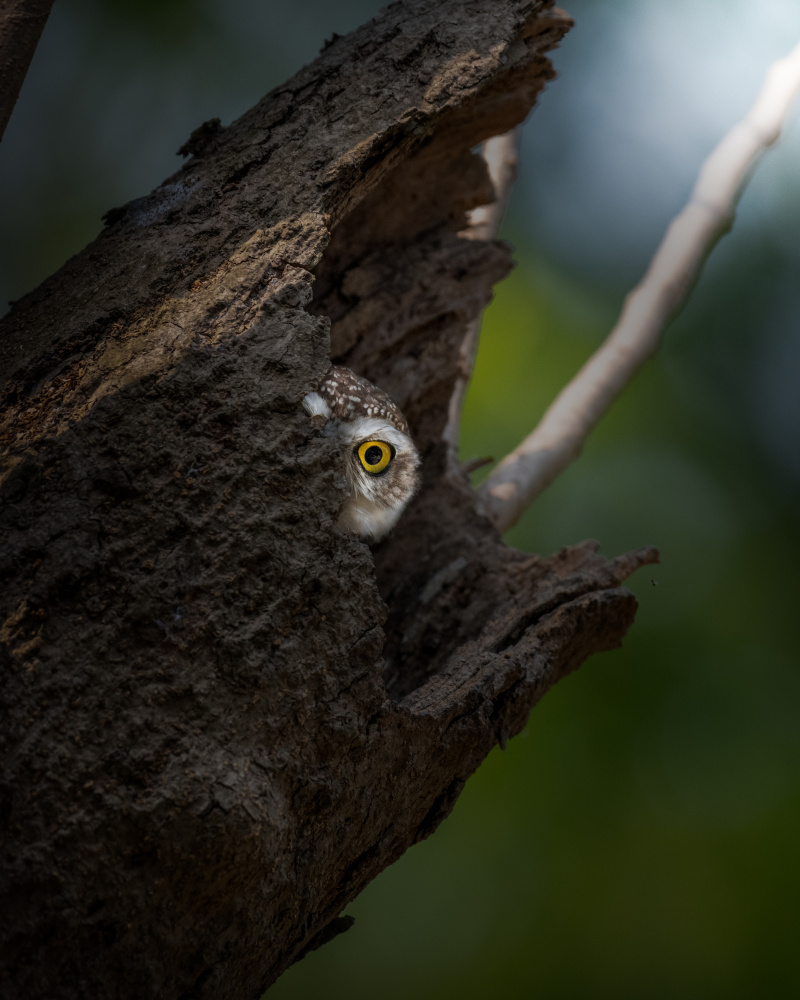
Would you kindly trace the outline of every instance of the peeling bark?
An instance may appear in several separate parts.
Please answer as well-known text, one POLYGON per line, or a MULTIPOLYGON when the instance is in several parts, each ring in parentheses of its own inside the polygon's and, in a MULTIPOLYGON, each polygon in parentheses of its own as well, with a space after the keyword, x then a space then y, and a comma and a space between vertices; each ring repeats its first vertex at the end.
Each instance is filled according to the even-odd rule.
POLYGON ((617 646, 635 614, 635 599, 619 586, 654 550, 605 561, 588 542, 546 559, 509 550, 477 509, 468 483, 448 469, 443 435, 464 333, 511 264, 504 244, 459 237, 468 210, 492 198, 483 162, 471 148, 523 120, 552 71, 545 55, 571 24, 548 0, 406 0, 324 50, 316 61, 226 129, 213 122, 195 131, 186 148, 193 158, 151 195, 109 213, 103 234, 12 310, 3 322, 2 627, 2 929, 3 997, 256 998, 291 962, 345 928, 339 912, 379 872, 438 826, 487 752, 522 728, 532 707, 549 687, 592 653, 617 646), (298 404, 325 374, 331 356, 382 386, 404 410, 424 458, 424 488, 392 536, 373 551, 332 527, 345 485, 332 442, 314 435, 298 404))

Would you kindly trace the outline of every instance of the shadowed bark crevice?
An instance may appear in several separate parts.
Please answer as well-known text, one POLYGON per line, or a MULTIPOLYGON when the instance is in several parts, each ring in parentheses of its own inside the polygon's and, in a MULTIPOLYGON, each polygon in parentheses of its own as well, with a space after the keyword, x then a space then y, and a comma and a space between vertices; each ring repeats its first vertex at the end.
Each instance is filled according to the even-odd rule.
POLYGON ((467 210, 492 196, 475 145, 523 120, 552 71, 544 55, 570 24, 547 0, 407 0, 325 49, 317 60, 231 125, 196 130, 186 149, 194 156, 155 192, 111 213, 98 239, 14 307, 2 324, 2 590, 0 611, 3 889, 2 997, 253 998, 326 934, 361 888, 448 815, 466 779, 495 744, 520 731, 532 707, 550 686, 594 652, 618 646, 635 613, 635 599, 619 585, 653 550, 605 561, 589 543, 543 558, 509 550, 478 512, 467 480, 448 474, 442 438, 464 333, 511 265, 507 246, 463 237, 467 210), (423 488, 391 537, 374 550, 333 528, 346 485, 332 442, 313 433, 299 403, 320 381, 334 357, 381 385, 404 410, 424 456, 423 488))

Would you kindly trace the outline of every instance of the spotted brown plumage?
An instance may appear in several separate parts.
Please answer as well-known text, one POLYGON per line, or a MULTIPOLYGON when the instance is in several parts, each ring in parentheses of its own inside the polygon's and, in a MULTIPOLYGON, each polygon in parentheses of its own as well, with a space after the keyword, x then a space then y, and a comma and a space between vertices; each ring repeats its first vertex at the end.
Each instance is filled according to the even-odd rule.
POLYGON ((338 366, 332 368, 317 390, 304 397, 303 406, 315 425, 322 428, 324 434, 339 441, 350 494, 339 513, 337 525, 341 530, 351 532, 371 541, 378 541, 391 530, 418 488, 419 476, 419 457, 409 433, 408 425, 400 410, 385 392, 345 367, 338 366))
POLYGON ((366 416, 386 420, 406 436, 410 432, 407 423, 401 412, 386 393, 344 366, 334 366, 317 391, 319 395, 330 407, 332 419, 343 421, 353 420, 358 416, 366 416))

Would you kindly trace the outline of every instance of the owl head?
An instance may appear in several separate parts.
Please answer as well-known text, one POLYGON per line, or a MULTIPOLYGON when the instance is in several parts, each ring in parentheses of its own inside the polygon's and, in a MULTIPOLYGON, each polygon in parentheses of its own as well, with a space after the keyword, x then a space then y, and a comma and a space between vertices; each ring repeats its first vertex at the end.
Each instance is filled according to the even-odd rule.
POLYGON ((384 392, 344 367, 333 367, 317 391, 307 394, 302 404, 314 423, 322 428, 325 435, 334 438, 340 443, 349 490, 349 495, 338 515, 337 527, 370 541, 378 541, 392 529, 418 488, 420 460, 402 413, 384 392))

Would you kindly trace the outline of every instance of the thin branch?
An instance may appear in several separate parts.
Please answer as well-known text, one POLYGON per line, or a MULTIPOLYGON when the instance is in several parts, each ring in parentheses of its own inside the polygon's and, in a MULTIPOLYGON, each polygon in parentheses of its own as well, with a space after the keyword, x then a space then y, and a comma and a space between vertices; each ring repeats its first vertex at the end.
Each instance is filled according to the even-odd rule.
POLYGON ((479 508, 503 531, 515 524, 530 503, 577 457, 588 434, 640 366, 655 352, 665 325, 682 304, 715 242, 732 224, 736 204, 753 169, 765 151, 778 137, 791 104, 800 87, 800 44, 789 55, 771 66, 759 97, 745 118, 730 130, 702 166, 689 203, 670 225, 641 283, 627 296, 620 318, 607 339, 550 406, 536 429, 498 465, 478 490, 479 508))
POLYGON ((494 239, 497 235, 508 205, 511 189, 517 176, 518 156, 518 129, 513 129, 506 133, 492 138, 484 143, 481 152, 487 166, 490 179, 495 192, 494 201, 476 208, 469 213, 469 226, 464 235, 474 239, 494 239))
MULTIPOLYGON (((469 228, 461 234, 467 238, 490 240, 496 237, 506 210, 517 171, 518 130, 514 129, 504 134, 491 138, 484 143, 481 151, 495 192, 495 200, 489 204, 480 206, 470 213, 469 228)), ((458 469, 459 434, 461 415, 467 388, 473 371, 478 347, 482 317, 482 313, 469 324, 460 350, 457 377, 451 397, 447 423, 443 436, 448 448, 448 459, 451 470, 458 469)))
POLYGON ((52 6, 54 0, 9 0, 0 6, 0 140, 2 138, 52 6))

